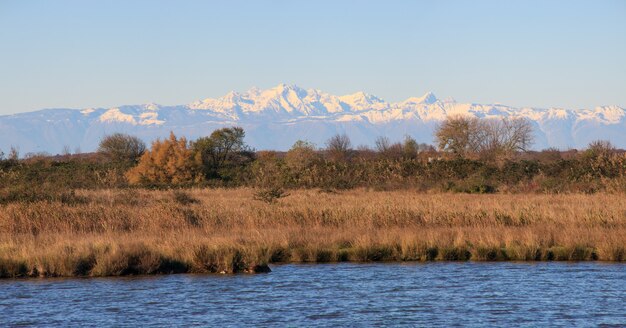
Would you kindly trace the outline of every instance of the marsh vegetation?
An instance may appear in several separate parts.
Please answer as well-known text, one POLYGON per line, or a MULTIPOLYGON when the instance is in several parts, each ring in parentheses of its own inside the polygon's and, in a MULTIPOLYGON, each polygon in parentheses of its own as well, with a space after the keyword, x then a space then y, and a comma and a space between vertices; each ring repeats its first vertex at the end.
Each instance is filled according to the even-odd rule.
POLYGON ((118 134, 103 139, 98 153, 49 156, 32 154, 21 159, 15 149, 0 159, 0 277, 57 276, 97 276, 188 272, 264 272, 268 263, 363 261, 500 261, 586 260, 623 261, 626 256, 626 155, 606 142, 594 142, 585 150, 531 152, 526 149, 530 143, 528 125, 522 121, 484 122, 453 117, 437 130, 438 149, 410 138, 394 143, 381 136, 372 150, 364 146, 354 150, 347 135, 337 135, 321 149, 306 141, 298 141, 288 152, 254 151, 243 142, 245 134, 241 128, 223 128, 193 142, 171 134, 168 139, 155 141, 148 150, 137 137, 118 134))
POLYGON ((41 201, 3 205, 0 214, 0 275, 4 277, 35 276, 91 276, 191 272, 252 272, 265 270, 267 263, 293 262, 474 260, 479 261, 519 260, 524 261, 561 261, 582 260, 623 261, 626 257, 626 198, 603 194, 587 195, 504 195, 426 194, 409 191, 376 191, 360 189, 330 193, 317 190, 294 190, 289 196, 274 203, 253 201, 255 189, 192 189, 184 191, 135 190, 80 190, 74 194, 80 201, 41 201))

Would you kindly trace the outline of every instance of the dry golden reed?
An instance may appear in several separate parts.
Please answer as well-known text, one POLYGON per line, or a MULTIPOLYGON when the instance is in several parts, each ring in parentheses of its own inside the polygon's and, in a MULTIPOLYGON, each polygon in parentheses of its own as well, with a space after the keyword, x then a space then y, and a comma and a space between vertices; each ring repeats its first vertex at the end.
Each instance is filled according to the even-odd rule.
POLYGON ((41 276, 95 276, 195 272, 265 272, 268 263, 358 261, 505 260, 537 261, 542 260, 586 260, 623 261, 626 257, 626 196, 606 194, 536 195, 512 195, 426 194, 409 191, 385 191, 353 190, 333 193, 310 190, 291 191, 289 196, 271 204, 255 200, 255 189, 191 189, 179 191, 121 190, 77 191, 82 201, 74 203, 53 202, 11 203, 0 206, 0 277, 41 276))

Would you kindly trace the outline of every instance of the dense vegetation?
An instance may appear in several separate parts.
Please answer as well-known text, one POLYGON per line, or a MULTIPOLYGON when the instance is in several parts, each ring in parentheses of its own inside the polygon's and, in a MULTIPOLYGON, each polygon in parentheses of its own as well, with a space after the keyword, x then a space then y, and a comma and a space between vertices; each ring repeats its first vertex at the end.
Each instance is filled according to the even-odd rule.
POLYGON ((167 139, 155 141, 148 151, 138 138, 119 134, 104 138, 98 153, 52 156, 32 155, 20 160, 14 150, 10 156, 0 158, 0 202, 72 199, 72 190, 141 187, 155 188, 206 187, 255 187, 270 193, 278 193, 282 190, 304 188, 308 189, 341 190, 356 188, 372 188, 378 190, 411 189, 424 192, 501 193, 565 193, 626 192, 626 154, 613 148, 608 142, 594 142, 585 150, 558 151, 550 149, 539 152, 525 151, 529 143, 529 131, 523 122, 485 123, 472 119, 452 118, 443 124, 437 132, 439 151, 430 145, 419 144, 408 136, 403 142, 393 143, 383 136, 377 140, 375 150, 363 146, 353 150, 348 136, 338 135, 330 139, 322 149, 306 141, 297 141, 288 152, 254 151, 244 144, 245 132, 240 128, 225 128, 214 131, 210 136, 191 141, 172 135, 167 139))
POLYGON ((377 138, 374 150, 366 147, 353 148, 349 136, 336 134, 321 148, 306 141, 297 141, 289 151, 255 151, 244 144, 245 132, 238 127, 220 129, 194 141, 175 136, 153 142, 150 148, 137 138, 119 133, 103 138, 97 153, 49 156, 40 154, 20 157, 14 148, 6 156, 0 151, 0 277, 55 276, 94 276, 188 272, 263 272, 271 262, 483 260, 626 260, 626 154, 603 141, 593 142, 586 150, 528 152, 531 129, 525 121, 486 121, 453 116, 436 131, 438 149, 409 138, 395 143, 384 137, 377 138))
POLYGON ((163 190, 84 190, 75 192, 82 202, 55 202, 14 203, 0 206, 0 277, 57 276, 94 276, 194 272, 254 272, 267 270, 266 264, 286 262, 383 261, 502 261, 509 260, 532 261, 558 261, 581 260, 626 261, 626 198, 607 194, 531 195, 422 194, 411 191, 370 191, 358 189, 330 193, 317 190, 293 190, 288 197, 271 204, 252 200, 255 190, 246 188, 163 190))

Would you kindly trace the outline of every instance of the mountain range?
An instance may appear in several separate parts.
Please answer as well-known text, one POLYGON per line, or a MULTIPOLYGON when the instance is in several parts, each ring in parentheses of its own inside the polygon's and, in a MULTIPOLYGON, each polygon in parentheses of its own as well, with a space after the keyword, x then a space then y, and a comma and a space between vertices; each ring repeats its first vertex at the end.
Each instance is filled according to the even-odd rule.
POLYGON ((321 147, 329 137, 339 133, 346 133, 355 145, 372 145, 378 136, 386 136, 393 140, 402 140, 407 134, 420 142, 433 143, 433 131, 440 122, 450 115, 468 115, 482 118, 523 117, 530 121, 534 130, 534 149, 555 148, 583 148, 591 141, 600 139, 609 140, 617 147, 626 148, 626 109, 616 106, 603 106, 590 109, 579 109, 514 107, 498 104, 459 103, 453 100, 440 100, 432 93, 391 104, 373 95, 362 92, 341 96, 337 96, 314 89, 304 89, 294 85, 281 84, 266 90, 253 88, 245 92, 231 92, 217 99, 210 98, 179 106, 163 106, 155 104, 129 105, 111 108, 61 109, 47 109, 31 112, 0 116, 0 150, 6 151, 14 145, 22 154, 44 152, 55 154, 67 149, 86 152, 95 150, 103 136, 116 132, 122 132, 138 136, 148 143, 155 139, 167 137, 170 131, 190 139, 208 135, 216 128, 238 125, 246 129, 246 143, 257 149, 287 150, 298 139, 311 141, 321 147))

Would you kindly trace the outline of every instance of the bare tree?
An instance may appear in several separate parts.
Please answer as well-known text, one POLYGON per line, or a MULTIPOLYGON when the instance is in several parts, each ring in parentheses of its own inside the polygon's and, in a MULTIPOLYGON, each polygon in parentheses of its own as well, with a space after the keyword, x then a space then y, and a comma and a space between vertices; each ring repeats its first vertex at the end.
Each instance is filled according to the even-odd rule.
POLYGON ((384 136, 380 136, 375 140, 375 144, 376 150, 380 153, 385 153, 390 148, 391 144, 390 139, 384 136))
POLYGON ((6 158, 4 152, 0 150, 0 171, 2 171, 2 168, 5 167, 12 166, 10 165, 16 164, 19 159, 19 155, 18 151, 15 147, 11 147, 8 155, 6 158))
POLYGON ((7 158, 12 161, 17 161, 19 158, 19 151, 17 147, 13 146, 11 146, 9 154, 7 158))
POLYGON ((104 155, 111 160, 117 162, 137 162, 146 150, 146 146, 144 142, 135 136, 120 133, 116 133, 111 135, 104 137, 99 144, 98 152, 104 155))
POLYGON ((506 117, 501 119, 482 120, 479 129, 485 132, 480 134, 479 138, 485 138, 482 142, 478 143, 482 146, 478 149, 485 156, 492 159, 495 159, 508 157, 517 152, 526 152, 532 143, 532 127, 526 119, 520 118, 507 119, 506 117))
POLYGON ((63 148, 61 155, 65 157, 69 157, 71 154, 71 150, 69 145, 65 145, 63 148))
POLYGON ((508 157, 517 152, 527 151, 533 140, 532 133, 532 126, 527 120, 522 118, 482 119, 471 117, 463 117, 457 116, 449 118, 440 125, 436 131, 435 134, 440 150, 451 152, 460 157, 465 157, 471 155, 477 155, 487 159, 495 160, 508 157))
POLYGON ((329 139, 326 143, 326 149, 332 158, 337 159, 345 159, 346 156, 351 149, 351 142, 349 137, 345 134, 337 134, 329 139))
POLYGON ((329 139, 326 143, 327 149, 328 151, 344 152, 344 153, 351 149, 351 142, 349 138, 346 134, 337 134, 329 139))

